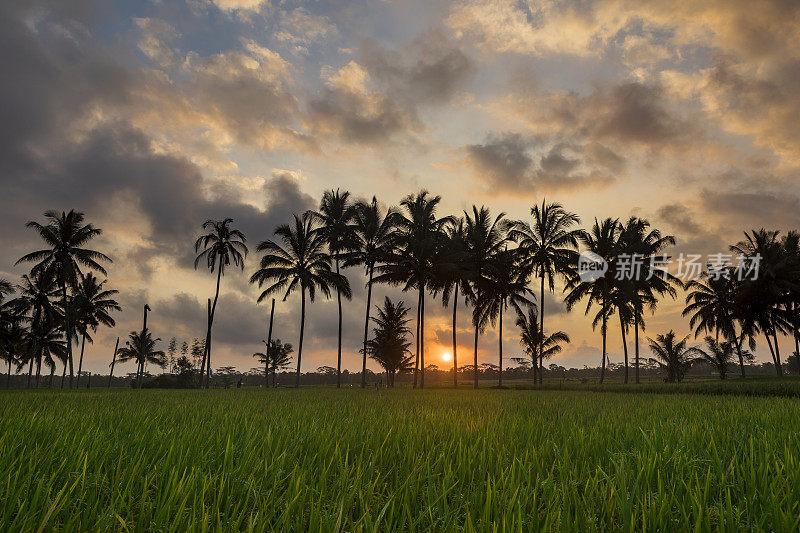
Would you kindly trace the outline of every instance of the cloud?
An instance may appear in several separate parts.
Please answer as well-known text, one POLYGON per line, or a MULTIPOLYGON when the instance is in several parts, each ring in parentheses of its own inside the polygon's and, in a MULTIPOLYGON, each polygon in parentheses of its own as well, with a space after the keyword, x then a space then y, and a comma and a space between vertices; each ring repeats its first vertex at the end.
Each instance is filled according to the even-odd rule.
MULTIPOLYGON (((465 147, 466 159, 480 177, 487 180, 490 189, 510 192, 540 188, 546 190, 562 190, 588 186, 604 186, 610 184, 614 179, 604 168, 593 163, 591 156, 580 146, 563 143, 558 143, 548 147, 539 139, 524 136, 518 133, 490 134, 483 144, 472 144, 465 147)), ((602 152, 601 155, 607 158, 609 154, 602 152)))

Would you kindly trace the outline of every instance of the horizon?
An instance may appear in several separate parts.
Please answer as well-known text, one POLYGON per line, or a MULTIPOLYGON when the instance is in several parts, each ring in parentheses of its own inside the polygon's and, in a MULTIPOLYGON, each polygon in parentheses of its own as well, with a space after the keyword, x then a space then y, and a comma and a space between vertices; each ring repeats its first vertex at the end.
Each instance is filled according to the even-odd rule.
MULTIPOLYGON (((120 290, 116 328, 101 328, 86 350, 84 369, 106 373, 115 341, 140 327, 142 305, 151 306, 148 325, 164 350, 172 337, 188 341, 205 336, 205 299, 213 296, 215 278, 204 268, 193 269, 194 243, 206 218, 232 217, 251 248, 243 271, 226 270, 214 330, 214 365, 250 369, 267 333, 269 305, 256 305, 257 289, 246 282, 256 267, 255 246, 294 213, 317 208, 323 191, 340 188, 365 201, 375 195, 385 208, 422 189, 443 197, 438 216, 462 213, 476 203, 514 219, 530 221, 530 207, 547 198, 580 215, 582 228, 606 217, 640 216, 678 240, 668 253, 723 254, 749 230, 765 227, 785 232, 800 228, 800 139, 795 122, 800 113, 800 36, 796 31, 798 7, 778 2, 685 4, 675 15, 666 2, 649 2, 633 15, 614 2, 599 0, 579 6, 547 4, 536 10, 516 3, 489 5, 478 1, 405 4, 348 2, 341 8, 310 3, 272 5, 260 0, 219 0, 178 3, 31 3, 0 6, 1 66, 11 74, 1 81, 3 138, 0 160, 5 191, 0 276, 16 283, 29 266, 13 264, 24 254, 41 247, 35 234, 23 226, 49 209, 82 211, 103 233, 92 246, 115 259, 108 269, 109 287, 120 290)), ((546 330, 565 330, 573 339, 563 353, 547 362, 567 367, 599 366, 601 338, 580 306, 566 314, 559 289, 545 299, 546 330)), ((309 305, 303 371, 336 364, 336 297, 309 305)), ((344 305, 343 368, 359 371, 365 293, 361 268, 347 269, 354 297, 344 305)), ((444 353, 450 351, 450 310, 431 300, 426 306, 426 362, 445 368, 444 353)), ((681 290, 676 300, 662 299, 640 340, 641 354, 650 355, 644 338, 674 329, 681 337, 690 333, 681 290)), ((277 297, 274 338, 297 345, 299 300, 294 294, 284 303, 277 297)), ((466 308, 460 307, 459 362, 471 357, 471 328, 466 308)), ((497 331, 489 326, 480 341, 479 362, 496 363, 497 331)), ((374 289, 373 304, 388 295, 414 308, 415 293, 380 285, 374 289)), ((522 351, 510 310, 503 338, 509 359, 522 351)), ((619 330, 612 321, 608 335, 610 363, 623 360, 619 330)), ((757 360, 770 361, 768 349, 759 341, 757 360)), ((791 337, 782 337, 784 357, 792 352, 791 337)))

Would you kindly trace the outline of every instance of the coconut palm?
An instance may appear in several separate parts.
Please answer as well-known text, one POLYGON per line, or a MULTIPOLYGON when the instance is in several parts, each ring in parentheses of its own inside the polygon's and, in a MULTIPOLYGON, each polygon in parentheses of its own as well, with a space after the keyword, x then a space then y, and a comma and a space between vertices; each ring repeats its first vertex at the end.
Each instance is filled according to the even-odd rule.
POLYGON ((278 292, 284 292, 284 302, 291 293, 299 287, 301 291, 301 312, 300 335, 298 346, 297 365, 295 387, 299 387, 305 321, 306 293, 312 303, 319 289, 327 299, 330 295, 332 289, 337 289, 349 299, 351 292, 347 279, 331 270, 330 257, 325 251, 326 243, 322 234, 316 231, 310 214, 305 212, 302 216, 294 215, 294 225, 285 224, 278 227, 274 233, 279 239, 280 243, 269 240, 260 243, 256 249, 264 254, 260 261, 260 267, 250 278, 250 283, 258 283, 259 288, 268 284, 257 300, 260 302, 269 296, 278 292))
MULTIPOLYGON (((9 304, 14 306, 16 312, 28 326, 28 333, 25 337, 25 344, 24 351, 19 360, 22 364, 28 363, 28 377, 27 386, 30 387, 33 374, 33 368, 38 348, 37 344, 45 322, 49 324, 63 321, 63 317, 55 302, 60 290, 55 278, 48 272, 40 271, 34 274, 22 276, 22 283, 17 286, 17 297, 9 304)), ((63 371, 66 376, 66 364, 63 371)))
MULTIPOLYGON (((50 378, 49 385, 52 389, 53 381, 53 376, 56 366, 56 360, 60 361, 66 370, 67 356, 67 352, 61 322, 53 317, 46 317, 35 330, 31 330, 27 333, 36 339, 29 340, 26 344, 35 346, 35 351, 32 355, 32 362, 36 363, 35 388, 39 387, 42 363, 50 369, 50 378)), ((64 379, 62 375, 62 388, 64 379)))
POLYGON ((565 299, 567 310, 571 310, 580 300, 587 299, 587 304, 585 312, 587 316, 594 306, 600 307, 592 322, 593 329, 601 323, 602 345, 602 352, 600 384, 604 379, 607 356, 607 321, 614 308, 611 298, 611 291, 613 287, 614 267, 618 250, 618 243, 621 226, 618 219, 607 218, 600 223, 596 218, 591 231, 580 234, 579 239, 588 251, 594 253, 606 262, 608 269, 605 275, 593 280, 589 279, 585 280, 576 275, 569 280, 566 287, 567 295, 565 299))
POLYGON ((140 332, 134 331, 129 334, 129 340, 126 341, 125 346, 119 348, 117 352, 118 362, 136 361, 137 367, 142 369, 142 374, 147 363, 153 364, 162 368, 167 364, 165 351, 156 349, 156 344, 162 340, 159 338, 153 338, 149 330, 146 329, 140 332))
POLYGON ((22 353, 23 338, 25 333, 24 328, 20 325, 21 317, 16 307, 13 303, 13 300, 9 301, 8 297, 13 291, 13 287, 11 283, 4 279, 0 279, 0 357, 8 364, 7 388, 10 387, 11 366, 19 359, 22 353))
POLYGON ((660 334, 654 339, 648 337, 649 346, 656 358, 650 360, 659 365, 659 367, 667 372, 666 382, 678 382, 682 380, 686 372, 692 366, 692 360, 691 356, 694 352, 694 348, 687 348, 688 335, 681 340, 677 340, 676 333, 672 330, 664 334, 660 334))
POLYGON ((118 302, 112 298, 119 291, 104 288, 106 280, 99 282, 93 274, 89 273, 81 278, 81 280, 75 291, 74 300, 77 328, 81 335, 81 346, 78 370, 78 382, 80 379, 85 345, 85 341, 94 342, 88 331, 95 332, 100 325, 111 327, 115 327, 115 321, 110 313, 114 311, 122 311, 118 302))
POLYGON ((28 254, 19 259, 16 263, 29 262, 35 263, 31 273, 35 275, 46 273, 55 278, 60 286, 64 313, 64 324, 63 328, 66 332, 67 356, 70 372, 70 388, 73 383, 73 366, 70 312, 68 298, 68 290, 77 285, 83 267, 108 275, 99 261, 112 262, 110 258, 102 253, 83 247, 103 231, 90 224, 84 224, 84 214, 73 210, 59 213, 53 209, 43 213, 48 223, 44 224, 34 221, 27 222, 26 226, 36 231, 48 247, 28 254))
MULTIPOLYGON (((531 269, 540 280, 539 306, 540 330, 544 330, 544 293, 546 284, 552 294, 555 287, 555 280, 559 278, 566 280, 574 276, 578 255, 576 250, 583 230, 574 227, 580 223, 580 219, 576 214, 569 212, 559 203, 548 203, 543 199, 541 207, 536 205, 530 210, 534 220, 532 225, 525 222, 514 222, 508 236, 519 244, 520 251, 523 255, 523 265, 531 269)), ((543 362, 539 361, 540 370, 543 362)), ((539 380, 543 379, 540 371, 539 380)))
POLYGON ((226 218, 222 220, 206 220, 201 227, 207 232, 196 239, 194 247, 195 253, 199 252, 193 264, 196 270, 201 261, 205 261, 212 274, 217 270, 217 275, 215 295, 207 319, 207 331, 203 361, 201 368, 201 382, 205 368, 206 376, 206 389, 209 385, 211 364, 212 327, 220 289, 220 283, 226 267, 232 264, 244 270, 244 259, 248 252, 245 235, 239 230, 231 227, 234 219, 226 218))
POLYGON ((387 296, 382 307, 377 307, 377 316, 371 319, 376 325, 373 331, 373 337, 368 340, 367 347, 370 357, 381 365, 387 375, 387 386, 393 387, 396 373, 403 373, 411 371, 413 367, 412 362, 413 357, 409 351, 410 343, 407 338, 410 333, 408 325, 410 319, 406 318, 409 310, 401 300, 396 304, 387 296))
POLYGON ((268 341, 263 341, 266 348, 265 352, 258 352, 253 354, 265 367, 265 377, 269 387, 269 376, 271 373, 272 379, 272 387, 276 387, 276 376, 277 372, 289 366, 291 359, 291 354, 293 351, 292 345, 288 343, 282 343, 279 338, 268 341))
MULTIPOLYGON (((795 344, 795 353, 800 355, 800 286, 794 284, 786 289, 785 304, 788 325, 791 329, 795 344)), ((788 232, 781 240, 782 251, 784 259, 789 266, 789 269, 795 272, 795 276, 800 275, 800 232, 792 230, 788 232)), ((798 365, 798 371, 800 371, 800 365, 798 365)))
POLYGON ((528 287, 528 280, 530 273, 529 266, 522 265, 518 260, 519 256, 517 250, 504 250, 497 253, 490 262, 486 265, 484 286, 480 290, 482 299, 477 306, 488 318, 492 325, 498 322, 498 371, 499 381, 498 386, 502 387, 503 365, 503 315, 510 305, 519 315, 524 307, 536 307, 532 300, 533 293, 528 287))
POLYGON ((362 364, 361 385, 363 389, 366 385, 367 341, 368 337, 373 280, 376 263, 386 261, 391 253, 395 229, 392 221, 395 216, 393 210, 389 209, 384 216, 381 212, 377 201, 374 196, 371 202, 358 202, 355 206, 353 221, 354 240, 344 262, 344 266, 351 266, 360 265, 364 267, 367 280, 367 289, 366 312, 362 353, 362 364))
POLYGON ((762 229, 744 233, 746 239, 731 247, 731 251, 745 257, 759 258, 759 271, 756 279, 746 279, 741 282, 739 294, 740 303, 748 319, 763 333, 775 365, 778 377, 783 375, 780 357, 780 350, 777 334, 793 330, 790 314, 785 311, 786 296, 798 288, 798 276, 797 265, 788 259, 778 239, 778 232, 762 229))
POLYGON ((403 292, 414 289, 418 291, 416 348, 415 358, 414 386, 417 387, 418 377, 420 386, 424 388, 424 343, 425 291, 433 286, 433 281, 444 266, 446 238, 444 231, 445 226, 452 221, 451 217, 436 218, 437 207, 442 198, 438 196, 430 197, 428 192, 423 190, 417 194, 405 197, 400 203, 401 209, 392 217, 392 223, 397 229, 393 237, 394 245, 385 263, 376 268, 378 275, 373 279, 373 283, 386 283, 402 286, 403 292))
MULTIPOLYGON (((316 229, 325 241, 334 263, 336 274, 340 274, 340 262, 341 254, 355 247, 356 240, 355 229, 353 222, 357 210, 355 205, 350 200, 350 193, 346 191, 340 193, 339 189, 326 191, 323 195, 318 211, 310 211, 311 216, 319 225, 316 229)), ((338 325, 337 348, 337 387, 341 386, 342 320, 341 291, 337 289, 338 325)))
POLYGON ((503 220, 505 214, 501 213, 492 219, 488 208, 473 206, 471 215, 465 211, 465 220, 464 231, 466 250, 464 263, 471 271, 473 310, 474 342, 474 388, 478 388, 478 348, 479 332, 484 330, 490 318, 490 314, 483 311, 481 307, 484 302, 483 291, 487 285, 487 272, 488 266, 504 248, 508 241, 506 229, 506 225, 503 220))
POLYGON ((627 328, 632 324, 634 328, 635 360, 635 381, 639 384, 639 329, 644 327, 643 313, 646 306, 654 313, 660 297, 667 296, 674 298, 677 294, 675 287, 683 286, 679 279, 659 267, 657 260, 667 261, 664 251, 667 247, 675 244, 674 236, 664 235, 657 229, 651 227, 649 221, 636 217, 632 217, 621 227, 618 244, 618 256, 627 258, 629 262, 626 275, 615 276, 612 291, 612 300, 619 316, 625 360, 625 382, 628 383, 628 353, 626 335, 627 328))
POLYGON ((520 330, 520 343, 530 358, 534 376, 534 382, 536 382, 541 360, 545 360, 562 352, 562 345, 571 342, 569 337, 564 331, 557 331, 549 335, 542 332, 536 306, 529 306, 524 313, 518 311, 515 323, 520 330))
POLYGON ((463 217, 451 222, 446 229, 447 240, 446 245, 446 251, 449 267, 438 271, 434 281, 435 288, 442 291, 442 302, 444 306, 448 306, 451 295, 453 300, 452 325, 452 343, 453 379, 454 389, 458 386, 457 326, 457 319, 458 297, 459 293, 463 294, 468 302, 473 296, 471 284, 471 271, 466 263, 467 255, 464 221, 463 217))
POLYGON ((731 341, 718 342, 714 337, 709 335, 704 338, 707 346, 707 350, 697 347, 692 351, 699 356, 696 360, 704 362, 712 367, 718 374, 721 380, 726 379, 727 371, 728 366, 734 361, 735 343, 731 341))

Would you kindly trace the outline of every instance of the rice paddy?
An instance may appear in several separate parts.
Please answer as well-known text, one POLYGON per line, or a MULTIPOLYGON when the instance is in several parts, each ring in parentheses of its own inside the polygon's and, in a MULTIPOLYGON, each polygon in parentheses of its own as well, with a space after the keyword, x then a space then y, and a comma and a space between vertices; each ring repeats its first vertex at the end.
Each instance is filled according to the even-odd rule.
POLYGON ((714 529, 795 530, 800 526, 800 400, 775 397, 595 393, 590 391, 468 390, 397 390, 308 388, 297 390, 189 390, 3 391, 0 395, 0 529, 19 531, 61 530, 166 531, 203 530, 291 531, 460 530, 710 530, 714 529))

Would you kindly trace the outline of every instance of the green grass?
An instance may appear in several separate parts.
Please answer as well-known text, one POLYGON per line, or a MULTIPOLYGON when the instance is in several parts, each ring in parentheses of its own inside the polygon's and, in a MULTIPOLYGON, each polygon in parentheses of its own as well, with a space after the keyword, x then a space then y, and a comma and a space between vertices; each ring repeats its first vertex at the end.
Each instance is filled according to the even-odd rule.
POLYGON ((800 401, 793 398, 598 393, 577 391, 484 390, 378 391, 315 389, 292 390, 133 391, 129 390, 3 392, 0 400, 0 530, 270 530, 279 531, 426 530, 636 530, 714 529, 797 530, 800 525, 800 401))

